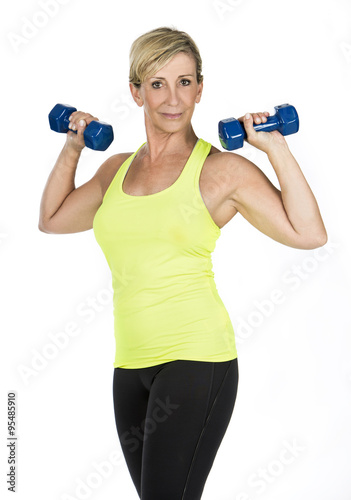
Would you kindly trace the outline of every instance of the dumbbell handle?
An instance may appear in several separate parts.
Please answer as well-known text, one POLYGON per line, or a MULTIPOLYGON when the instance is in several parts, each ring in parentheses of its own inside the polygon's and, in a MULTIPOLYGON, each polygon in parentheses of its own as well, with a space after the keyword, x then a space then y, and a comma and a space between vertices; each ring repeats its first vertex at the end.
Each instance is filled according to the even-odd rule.
MULTIPOLYGON (((254 128, 256 132, 262 131, 265 132, 270 132, 275 130, 279 127, 280 123, 279 119, 278 119, 277 115, 272 115, 274 116, 268 116, 266 122, 262 122, 259 124, 253 124, 253 128, 254 128)), ((243 129, 246 139, 246 132, 243 125, 243 129)))
MULTIPOLYGON (((66 128, 70 128, 67 126, 70 124, 70 120, 66 116, 63 118, 63 122, 66 127, 66 128)), ((99 121, 95 120, 93 120, 89 123, 96 122, 103 125, 110 125, 100 120, 99 121)), ((68 129, 72 132, 77 133, 77 130, 68 129)))
MULTIPOLYGON (((278 115, 275 115, 267 117, 267 121, 264 123, 257 124, 253 124, 253 128, 254 128, 256 132, 264 131, 265 132, 270 132, 276 130, 280 126, 280 122, 277 116, 278 115)), ((246 131, 243 123, 238 120, 239 123, 241 127, 243 136, 243 139, 246 139, 247 137, 246 131)), ((221 121, 223 125, 224 124, 233 122, 236 119, 232 118, 228 118, 221 121)))

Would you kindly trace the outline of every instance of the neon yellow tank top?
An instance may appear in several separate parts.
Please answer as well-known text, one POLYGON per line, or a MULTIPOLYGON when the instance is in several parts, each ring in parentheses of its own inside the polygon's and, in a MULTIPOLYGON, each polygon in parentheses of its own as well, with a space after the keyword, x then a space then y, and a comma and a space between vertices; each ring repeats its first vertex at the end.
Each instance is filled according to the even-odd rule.
POLYGON ((215 362, 232 360, 237 357, 233 325, 215 286, 211 255, 221 231, 212 218, 201 196, 199 180, 202 167, 212 145, 199 138, 178 179, 169 187, 157 193, 141 196, 127 195, 122 189, 123 180, 133 159, 144 144, 122 164, 108 188, 93 221, 94 235, 104 254, 112 273, 115 341, 116 345, 114 367, 129 368, 143 368, 179 359, 215 362))

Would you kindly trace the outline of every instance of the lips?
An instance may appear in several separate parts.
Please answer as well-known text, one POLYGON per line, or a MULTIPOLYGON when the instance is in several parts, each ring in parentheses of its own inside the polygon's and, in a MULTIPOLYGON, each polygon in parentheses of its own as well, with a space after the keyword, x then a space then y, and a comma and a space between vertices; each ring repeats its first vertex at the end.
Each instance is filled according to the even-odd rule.
POLYGON ((175 119, 179 118, 182 114, 183 113, 175 114, 170 114, 162 113, 164 117, 165 116, 167 118, 171 119, 175 119))

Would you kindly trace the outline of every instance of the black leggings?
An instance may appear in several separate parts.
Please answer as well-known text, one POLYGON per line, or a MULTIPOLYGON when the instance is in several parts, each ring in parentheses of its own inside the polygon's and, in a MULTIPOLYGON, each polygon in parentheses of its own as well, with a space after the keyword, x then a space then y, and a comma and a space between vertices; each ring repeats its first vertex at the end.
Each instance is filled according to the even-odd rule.
POLYGON ((238 362, 237 358, 224 362, 208 362, 188 360, 177 360, 145 368, 134 369, 114 368, 113 395, 116 426, 123 453, 132 479, 140 498, 144 500, 199 500, 216 455, 231 418, 237 394, 238 380, 238 362))

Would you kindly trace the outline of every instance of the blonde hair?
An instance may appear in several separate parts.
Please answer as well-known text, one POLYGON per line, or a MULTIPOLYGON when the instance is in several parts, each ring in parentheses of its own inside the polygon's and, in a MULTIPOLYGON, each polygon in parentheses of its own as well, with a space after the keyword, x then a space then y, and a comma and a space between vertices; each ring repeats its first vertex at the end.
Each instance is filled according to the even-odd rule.
POLYGON ((129 82, 133 84, 136 88, 140 88, 141 84, 150 76, 154 74, 170 60, 175 55, 180 52, 183 52, 193 56, 196 64, 196 71, 197 83, 199 84, 203 81, 202 68, 202 60, 197 46, 194 41, 188 34, 173 27, 161 27, 152 30, 138 37, 132 44, 129 56, 130 67, 129 76, 129 82))

